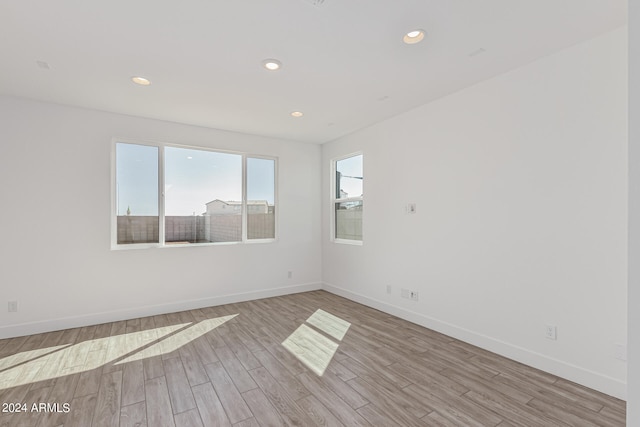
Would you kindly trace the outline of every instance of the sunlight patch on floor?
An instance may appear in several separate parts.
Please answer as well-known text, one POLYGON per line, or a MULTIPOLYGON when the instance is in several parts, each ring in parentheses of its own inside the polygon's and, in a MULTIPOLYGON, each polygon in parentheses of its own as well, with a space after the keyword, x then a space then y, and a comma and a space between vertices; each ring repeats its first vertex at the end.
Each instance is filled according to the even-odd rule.
MULTIPOLYGON (((318 376, 322 376, 329 365, 339 346, 339 344, 312 328, 303 323, 281 344, 301 362, 310 369, 318 376)), ((339 341, 343 339, 351 324, 348 322, 318 308, 305 322, 310 324, 339 341)))
POLYGON ((185 323, 86 341, 72 345, 68 344, 20 353, 0 359, 0 390, 91 370, 115 361, 119 364, 165 354, 176 350, 237 316, 237 314, 202 321, 195 324, 185 323))
POLYGON ((316 327, 337 340, 341 341, 347 332, 351 324, 346 321, 323 310, 318 309, 305 321, 308 323, 316 327))
POLYGON ((4 358, 0 360, 0 371, 2 371, 30 360, 32 360, 71 345, 72 344, 64 344, 66 345, 61 345, 21 352, 4 358))
POLYGON ((117 364, 126 363, 151 357, 170 353, 207 333, 237 316, 237 314, 213 319, 204 320, 163 340, 132 355, 116 363, 117 364))
POLYGON ((318 332, 303 324, 281 344, 316 374, 322 376, 326 368, 329 364, 339 345, 318 332))

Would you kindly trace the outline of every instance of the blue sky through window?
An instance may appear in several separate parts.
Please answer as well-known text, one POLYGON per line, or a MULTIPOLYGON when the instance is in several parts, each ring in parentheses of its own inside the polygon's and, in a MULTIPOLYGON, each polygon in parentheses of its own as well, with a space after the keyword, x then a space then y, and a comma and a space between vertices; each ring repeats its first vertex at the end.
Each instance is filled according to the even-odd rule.
POLYGON ((266 200, 270 205, 274 204, 275 192, 275 161, 271 159, 251 158, 247 158, 247 200, 266 200))
POLYGON ((118 143, 116 147, 116 176, 117 184, 116 193, 117 215, 126 215, 129 208, 132 215, 147 216, 158 216, 158 147, 118 143))
POLYGON ((242 201, 242 155, 171 147, 165 147, 165 216, 202 215, 206 210, 206 204, 216 199, 227 201, 242 201))
MULTIPOLYGON (((227 201, 242 201, 242 155, 174 147, 165 147, 165 215, 170 216, 201 215, 206 211, 206 203, 216 199, 227 201)), ((132 215, 158 215, 158 147, 124 143, 116 144, 117 215, 126 215, 128 207, 132 215)), ((247 158, 247 200, 266 200, 270 204, 274 204, 275 192, 275 161, 271 159, 247 158)))
POLYGON ((346 197, 358 197, 363 195, 363 155, 357 155, 344 159, 336 161, 336 170, 342 174, 340 182, 340 189, 348 194, 346 197))

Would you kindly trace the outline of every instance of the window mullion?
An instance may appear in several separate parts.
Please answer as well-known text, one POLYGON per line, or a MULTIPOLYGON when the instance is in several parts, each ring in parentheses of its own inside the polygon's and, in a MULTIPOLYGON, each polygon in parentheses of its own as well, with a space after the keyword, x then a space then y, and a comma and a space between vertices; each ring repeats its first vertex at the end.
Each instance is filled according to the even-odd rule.
POLYGON ((247 208, 248 210, 247 195, 247 156, 242 154, 242 242, 246 243, 248 240, 248 215, 247 208))
POLYGON ((165 155, 164 150, 165 146, 159 146, 158 149, 159 153, 158 158, 158 197, 158 202, 159 224, 158 222, 159 230, 159 245, 164 247, 165 243, 165 164, 164 159, 165 155))

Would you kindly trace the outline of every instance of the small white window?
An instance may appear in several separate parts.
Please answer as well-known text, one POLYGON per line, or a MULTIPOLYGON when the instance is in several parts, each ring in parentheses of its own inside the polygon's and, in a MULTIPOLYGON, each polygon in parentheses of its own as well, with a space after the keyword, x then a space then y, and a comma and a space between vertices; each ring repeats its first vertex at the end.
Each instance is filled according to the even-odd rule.
POLYGON ((333 161, 332 207, 333 217, 333 238, 335 242, 352 243, 361 243, 363 238, 362 227, 363 205, 363 154, 355 154, 347 157, 338 159, 333 161))

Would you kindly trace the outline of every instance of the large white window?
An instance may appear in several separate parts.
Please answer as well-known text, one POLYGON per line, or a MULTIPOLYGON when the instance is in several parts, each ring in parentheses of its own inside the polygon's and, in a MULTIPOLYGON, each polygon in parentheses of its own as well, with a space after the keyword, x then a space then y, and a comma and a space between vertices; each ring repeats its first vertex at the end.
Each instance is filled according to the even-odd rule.
POLYGON ((208 244, 226 242, 273 241, 276 236, 275 206, 276 202, 276 159, 197 148, 133 142, 119 140, 114 143, 114 178, 112 224, 112 247, 152 247, 170 245, 208 244))
POLYGON ((362 243, 363 188, 363 154, 355 154, 347 157, 337 159, 332 162, 333 175, 332 196, 332 203, 333 219, 332 223, 333 237, 334 241, 348 243, 362 243))

